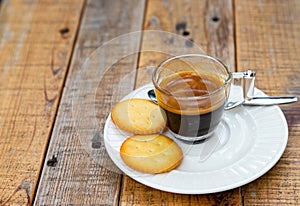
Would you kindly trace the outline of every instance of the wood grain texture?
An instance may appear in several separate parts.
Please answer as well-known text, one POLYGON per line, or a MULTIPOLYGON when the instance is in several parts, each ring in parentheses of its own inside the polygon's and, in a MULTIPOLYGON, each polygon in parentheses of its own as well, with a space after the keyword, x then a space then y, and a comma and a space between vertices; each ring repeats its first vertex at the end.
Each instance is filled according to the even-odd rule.
MULTIPOLYGON (((181 42, 180 38, 185 38, 192 41, 203 49, 204 53, 220 58, 234 71, 235 67, 234 37, 233 30, 233 6, 231 1, 191 1, 187 0, 173 1, 166 0, 164 1, 153 0, 148 1, 146 15, 144 23, 144 29, 168 31, 179 35, 178 37, 174 36, 171 42, 167 35, 162 35, 158 38, 150 38, 147 34, 143 36, 143 40, 141 50, 146 50, 149 48, 162 48, 163 52, 168 47, 176 49, 178 51, 172 51, 168 54, 150 51, 142 52, 140 56, 139 67, 136 85, 138 87, 151 81, 151 73, 153 68, 159 63, 171 54, 183 52, 190 53, 194 51, 197 52, 197 49, 189 48, 190 43, 181 47, 172 45, 181 42)), ((121 205, 241 205, 240 188, 220 193, 205 195, 183 195, 170 193, 157 190, 141 184, 127 176, 124 176, 120 201, 121 205)))
MULTIPOLYGON (((192 53, 204 53, 219 58, 228 66, 231 71, 235 71, 234 31, 233 6, 231 0, 222 1, 212 0, 203 1, 185 0, 175 1, 175 2, 167 0, 162 1, 156 0, 150 0, 148 3, 144 25, 144 30, 156 30, 169 32, 173 33, 172 39, 167 39, 166 37, 162 37, 154 39, 144 37, 141 50, 146 50, 143 48, 163 48, 163 50, 167 50, 166 48, 170 47, 170 51, 174 55, 192 53), (184 41, 180 38, 186 38, 186 44, 176 46, 176 43, 184 41)), ((151 82, 152 68, 171 55, 155 52, 144 52, 140 55, 139 70, 136 86, 138 87, 146 82, 151 82)))
MULTIPOLYGON (((291 0, 285 1, 273 1, 263 0, 259 1, 235 0, 236 31, 237 65, 239 70, 246 68, 254 68, 257 72, 257 87, 270 95, 290 95, 300 97, 300 61, 299 57, 300 47, 300 2, 291 0)), ((244 205, 299 205, 300 181, 300 167, 299 162, 300 152, 299 148, 300 128, 300 102, 297 103, 281 106, 288 122, 289 130, 289 138, 287 147, 279 162, 268 173, 257 180, 245 186, 242 191, 244 205)))
POLYGON ((145 3, 139 0, 113 1, 88 0, 86 4, 81 25, 66 84, 55 124, 44 167, 36 197, 35 205, 118 205, 122 175, 109 167, 113 165, 105 151, 103 139, 103 129, 106 118, 110 111, 112 104, 128 93, 133 90, 137 63, 137 54, 133 54, 124 59, 118 59, 114 62, 113 58, 127 54, 140 47, 140 36, 138 35, 132 38, 133 42, 127 39, 119 38, 112 40, 120 35, 135 31, 141 30, 145 3), (89 129, 99 128, 99 131, 90 137, 89 129), (80 125, 76 122, 82 113, 80 125), (95 113, 90 113, 95 107, 95 113), (93 124, 95 117, 97 125, 93 124), (112 61, 114 63, 105 68, 112 61))
POLYGON ((52 126, 58 105, 76 34, 82 6, 82 0, 69 1, 63 0, 59 5, 51 1, 28 1, 1 1, 0 21, 0 135, 0 205, 31 205, 39 176, 52 126), (63 33, 62 29, 69 31, 63 33))

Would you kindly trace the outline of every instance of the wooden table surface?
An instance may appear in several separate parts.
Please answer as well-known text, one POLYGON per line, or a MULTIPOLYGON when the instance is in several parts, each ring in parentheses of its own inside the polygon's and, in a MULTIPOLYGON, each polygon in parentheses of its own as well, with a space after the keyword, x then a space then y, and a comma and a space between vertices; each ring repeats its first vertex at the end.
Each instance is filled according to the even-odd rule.
MULTIPOLYGON (((203 195, 182 195, 160 191, 141 184, 127 176, 111 170, 95 161, 91 153, 98 151, 100 161, 109 161, 101 141, 102 133, 86 139, 92 150, 84 148, 82 141, 73 117, 81 101, 86 101, 80 108, 87 111, 91 108, 96 108, 98 126, 102 132, 105 120, 113 104, 135 88, 150 82, 150 72, 146 69, 148 65, 156 65, 165 58, 164 54, 149 52, 135 53, 117 68, 108 70, 105 77, 98 86, 95 99, 95 92, 76 99, 76 92, 98 83, 93 73, 78 79, 82 66, 95 50, 115 38, 130 32, 145 30, 167 31, 190 40, 185 46, 190 48, 191 42, 200 46, 207 54, 220 58, 230 67, 231 71, 242 71, 250 68, 257 72, 256 86, 269 95, 285 95, 300 96, 300 0, 259 0, 255 1, 243 0, 126 0, 62 0, 58 1, 46 0, 1 0, 0 15, 0 180, 0 205, 172 205, 300 205, 300 102, 280 106, 288 122, 289 136, 288 143, 282 157, 272 169, 256 180, 246 185, 227 191, 203 195), (123 88, 116 87, 121 81, 126 81, 123 88)), ((103 48, 106 53, 92 63, 101 65, 116 56, 128 53, 135 49, 143 49, 149 44, 161 46, 161 39, 148 39, 142 32, 137 32, 134 41, 128 45, 103 48)), ((104 68, 99 66, 99 72, 105 73, 104 68)), ((172 41, 162 43, 168 46, 172 41)), ((84 120, 88 125, 90 120, 84 120)))

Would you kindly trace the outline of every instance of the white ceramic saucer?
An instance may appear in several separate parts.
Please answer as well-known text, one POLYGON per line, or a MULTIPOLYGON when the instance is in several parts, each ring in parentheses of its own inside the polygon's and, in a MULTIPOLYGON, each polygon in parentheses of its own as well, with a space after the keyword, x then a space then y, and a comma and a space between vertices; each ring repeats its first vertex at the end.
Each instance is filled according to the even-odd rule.
MULTIPOLYGON (((226 111, 223 119, 214 135, 201 144, 193 145, 186 144, 174 139, 182 148, 184 155, 183 163, 177 168, 167 173, 154 175, 141 173, 130 168, 123 162, 120 156, 119 151, 121 144, 127 137, 131 135, 117 128, 111 120, 110 115, 107 119, 104 130, 104 138, 106 150, 113 161, 124 173, 139 182, 154 188, 165 191, 184 194, 203 194, 223 191, 235 188, 246 184, 258 178, 264 174, 274 166, 280 158, 284 151, 288 140, 288 129, 286 120, 282 112, 278 106, 259 107, 255 106, 240 106, 232 110, 226 111)), ((154 87, 150 84, 137 89, 124 98, 143 98, 148 99, 147 92, 154 87)), ((256 95, 261 97, 264 93, 256 89, 256 95)), ((166 132, 166 135, 172 138, 172 135, 166 132)))

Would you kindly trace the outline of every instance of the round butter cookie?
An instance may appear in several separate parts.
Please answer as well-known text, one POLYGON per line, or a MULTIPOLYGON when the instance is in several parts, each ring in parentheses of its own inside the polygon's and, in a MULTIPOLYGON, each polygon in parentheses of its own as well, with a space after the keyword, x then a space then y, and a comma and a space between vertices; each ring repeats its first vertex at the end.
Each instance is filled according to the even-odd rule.
POLYGON ((130 137, 123 142, 120 149, 120 154, 123 161, 130 167, 136 170, 146 173, 162 173, 167 172, 179 166, 183 158, 183 154, 181 148, 173 140, 168 137, 164 135, 158 134, 151 135, 137 135, 130 137))
POLYGON ((150 134, 157 133, 165 128, 166 124, 166 120, 165 115, 158 105, 149 100, 143 99, 134 98, 130 99, 117 103, 113 108, 111 114, 112 121, 121 129, 131 133, 138 134, 150 134))

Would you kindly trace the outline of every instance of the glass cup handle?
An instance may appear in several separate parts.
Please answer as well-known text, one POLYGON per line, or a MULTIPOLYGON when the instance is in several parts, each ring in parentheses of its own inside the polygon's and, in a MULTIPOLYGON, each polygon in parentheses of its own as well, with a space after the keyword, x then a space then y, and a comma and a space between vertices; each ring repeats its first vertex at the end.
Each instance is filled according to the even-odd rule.
POLYGON ((256 73, 251 70, 247 70, 243 72, 238 72, 232 73, 233 80, 232 81, 231 85, 230 94, 226 105, 225 108, 227 110, 231 109, 239 105, 244 103, 245 101, 250 99, 254 96, 255 80, 256 73))

